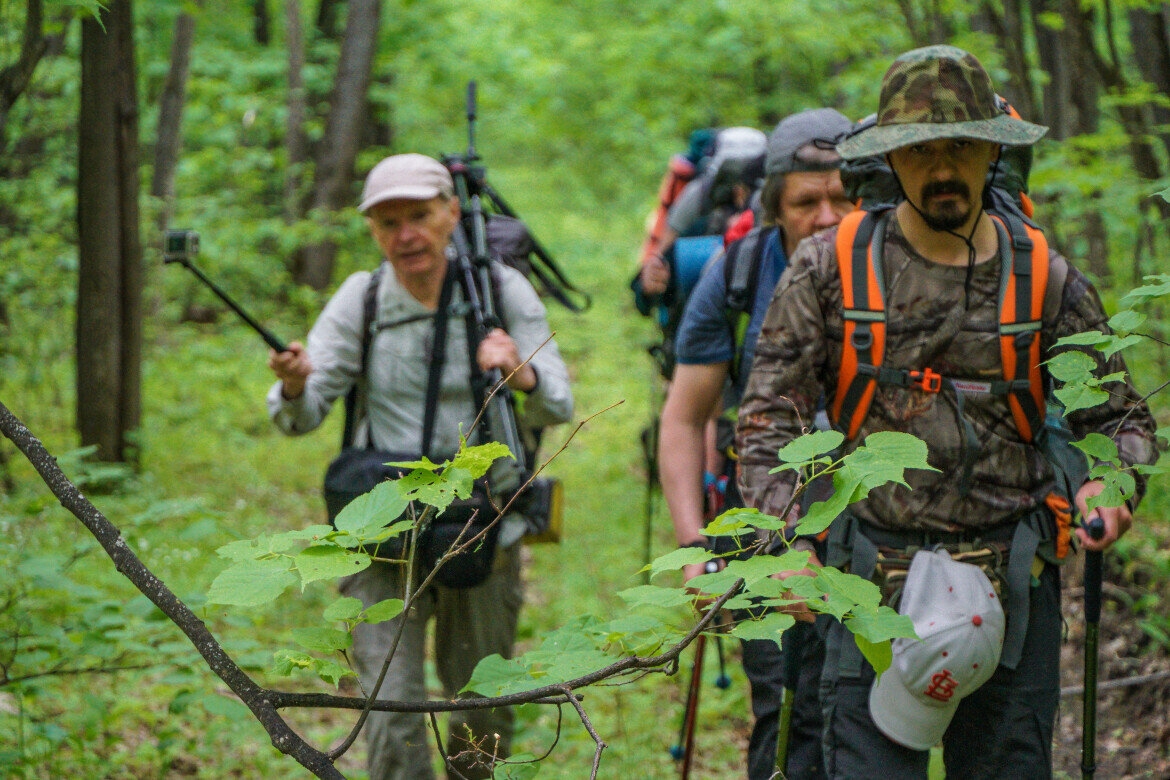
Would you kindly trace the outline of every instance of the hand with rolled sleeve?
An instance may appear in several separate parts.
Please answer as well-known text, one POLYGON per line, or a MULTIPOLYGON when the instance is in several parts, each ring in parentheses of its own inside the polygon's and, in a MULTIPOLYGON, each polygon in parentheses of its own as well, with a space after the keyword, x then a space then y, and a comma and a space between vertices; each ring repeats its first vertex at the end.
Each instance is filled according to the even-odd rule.
POLYGON ((283 352, 278 353, 271 349, 269 355, 268 366, 282 383, 281 394, 286 400, 294 400, 302 395, 309 376, 314 369, 303 343, 294 341, 287 345, 287 349, 283 352))
POLYGON ((1083 548, 1092 551, 1102 551, 1108 548, 1132 527, 1132 515, 1128 506, 1123 504, 1117 507, 1099 507, 1090 513, 1087 508, 1087 499, 1100 494, 1106 488, 1102 481, 1091 481, 1084 484, 1078 491, 1075 499, 1077 508, 1086 522, 1090 519, 1091 514, 1100 517, 1103 522, 1105 532, 1101 539, 1092 539, 1083 526, 1075 531, 1083 548))
POLYGON ((517 345, 503 329, 495 328, 488 333, 481 342, 477 351, 477 362, 481 370, 486 371, 498 369, 510 388, 518 391, 529 392, 537 386, 537 374, 530 364, 522 362, 517 345))

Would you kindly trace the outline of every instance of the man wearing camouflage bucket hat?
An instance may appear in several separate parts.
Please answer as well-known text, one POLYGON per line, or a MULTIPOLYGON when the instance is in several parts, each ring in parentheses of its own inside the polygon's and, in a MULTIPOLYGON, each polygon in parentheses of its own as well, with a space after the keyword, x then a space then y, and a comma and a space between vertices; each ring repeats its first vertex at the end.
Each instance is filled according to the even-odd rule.
MULTIPOLYGON (((975 57, 951 46, 931 46, 898 57, 884 76, 876 120, 836 146, 843 159, 884 156, 900 185, 901 201, 845 217, 839 226, 810 237, 794 252, 766 315, 739 415, 740 484, 748 504, 778 517, 790 503, 798 475, 777 469, 777 450, 799 436, 823 397, 848 454, 875 431, 907 432, 926 442, 931 470, 907 470, 905 483, 877 487, 833 521, 824 562, 873 579, 895 609, 916 550, 942 548, 964 566, 977 565, 990 579, 1007 618, 1000 651, 974 660, 945 646, 933 656, 928 689, 918 690, 913 653, 901 659, 902 700, 891 694, 892 681, 871 697, 876 675, 844 625, 813 613, 824 609, 820 602, 795 600, 785 609, 799 619, 820 621, 827 632, 821 686, 826 776, 836 778, 927 777, 930 744, 941 734, 948 778, 1050 778, 1051 743, 1059 689, 1060 612, 1058 568, 1069 550, 1070 506, 1101 518, 1107 531, 1098 542, 1077 528, 1076 536, 1086 549, 1102 550, 1127 531, 1146 484, 1142 475, 1126 505, 1087 510, 1086 502, 1105 487, 1057 461, 1043 416, 1054 385, 1039 361, 1075 349, 1090 357, 1109 400, 1066 415, 1075 439, 1097 432, 1115 442, 1124 468, 1156 461, 1153 418, 1128 379, 1123 358, 1069 346, 1052 349, 1058 339, 1090 329, 1110 333, 1099 296, 1086 277, 1048 246, 1042 232, 1020 215, 991 207, 986 180, 994 177, 1002 147, 1032 145, 1046 129, 1007 114, 998 106, 989 77, 975 57), (950 705, 907 709, 890 703, 922 698, 926 703, 945 697, 950 705), (996 665, 986 682, 981 670, 950 668, 960 661, 996 665)), ((931 617, 914 614, 914 622, 930 629, 931 617)))

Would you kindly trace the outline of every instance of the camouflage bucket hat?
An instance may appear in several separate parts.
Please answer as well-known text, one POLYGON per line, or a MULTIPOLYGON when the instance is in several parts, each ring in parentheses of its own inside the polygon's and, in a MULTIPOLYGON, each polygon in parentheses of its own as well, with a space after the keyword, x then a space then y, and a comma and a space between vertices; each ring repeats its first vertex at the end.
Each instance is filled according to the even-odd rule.
POLYGON ((898 57, 883 78, 876 124, 838 143, 837 153, 846 160, 882 154, 911 144, 947 138, 974 138, 1010 146, 1025 146, 1033 144, 1047 132, 1048 128, 1008 116, 998 108, 989 76, 975 56, 955 47, 938 45, 913 50, 898 57))

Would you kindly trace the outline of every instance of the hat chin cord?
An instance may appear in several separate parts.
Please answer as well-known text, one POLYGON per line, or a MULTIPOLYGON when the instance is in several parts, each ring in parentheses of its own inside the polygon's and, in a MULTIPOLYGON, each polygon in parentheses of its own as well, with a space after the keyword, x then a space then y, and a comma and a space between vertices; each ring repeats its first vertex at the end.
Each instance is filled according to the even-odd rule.
POLYGON ((973 237, 990 195, 990 182, 994 180, 998 170, 1000 155, 995 158, 988 184, 984 187, 978 210, 969 235, 965 236, 953 230, 935 228, 930 225, 930 218, 915 204, 906 191, 887 152, 886 160, 905 201, 922 219, 928 228, 937 232, 944 232, 954 236, 964 242, 968 250, 968 260, 966 265, 964 287, 964 309, 970 309, 970 288, 973 276, 973 269, 976 257, 976 250, 973 243, 973 237))

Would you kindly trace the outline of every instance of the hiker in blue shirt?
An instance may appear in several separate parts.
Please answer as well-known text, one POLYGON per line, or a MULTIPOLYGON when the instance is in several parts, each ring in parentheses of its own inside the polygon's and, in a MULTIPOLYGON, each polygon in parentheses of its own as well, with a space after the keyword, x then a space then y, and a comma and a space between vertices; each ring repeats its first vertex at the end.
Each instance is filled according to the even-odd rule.
MULTIPOLYGON (((848 119, 832 109, 816 109, 795 114, 780 122, 767 139, 766 177, 761 196, 762 219, 759 226, 731 245, 707 267, 686 305, 676 340, 677 365, 662 416, 659 456, 661 481, 679 545, 711 547, 714 541, 701 535, 706 518, 723 509, 744 505, 735 486, 734 461, 728 453, 734 430, 724 413, 735 408, 745 382, 763 317, 790 254, 805 237, 837 224, 853 207, 840 183, 840 159, 832 147, 852 126, 848 119), (707 424, 717 416, 719 425, 707 424)), ((785 777, 820 776, 820 715, 815 686, 819 676, 818 643, 797 636, 810 630, 800 625, 785 634, 783 652, 773 640, 743 641, 743 664, 750 683, 754 724, 748 751, 748 778, 770 778, 776 773, 779 714, 784 688, 797 691, 790 729, 785 777)), ((684 568, 686 580, 703 573, 702 564, 684 568)))

